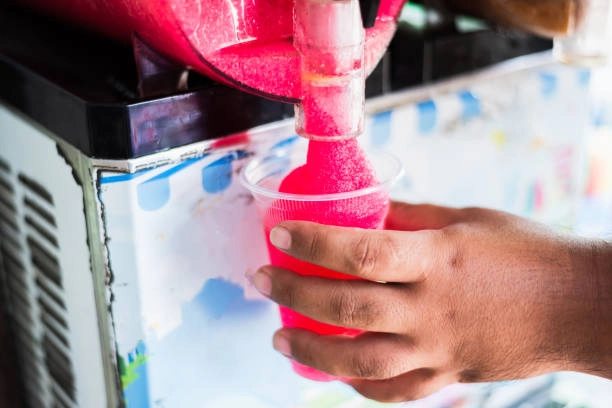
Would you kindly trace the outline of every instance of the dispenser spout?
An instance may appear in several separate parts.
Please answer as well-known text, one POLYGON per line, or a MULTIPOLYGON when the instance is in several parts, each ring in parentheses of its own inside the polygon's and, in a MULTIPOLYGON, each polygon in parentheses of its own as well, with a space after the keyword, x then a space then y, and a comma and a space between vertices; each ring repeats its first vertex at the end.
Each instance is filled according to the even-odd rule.
POLYGON ((294 15, 294 45, 300 56, 300 76, 301 94, 300 103, 296 105, 296 131, 299 135, 311 139, 332 141, 353 138, 362 133, 364 114, 365 86, 364 53, 365 34, 360 13, 360 4, 358 0, 296 0, 294 15))

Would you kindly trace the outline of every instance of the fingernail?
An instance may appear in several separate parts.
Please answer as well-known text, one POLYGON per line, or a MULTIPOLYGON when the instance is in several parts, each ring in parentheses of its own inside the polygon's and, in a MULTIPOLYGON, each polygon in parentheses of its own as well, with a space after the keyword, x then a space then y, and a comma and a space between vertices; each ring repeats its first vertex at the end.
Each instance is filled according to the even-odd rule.
POLYGON ((292 357, 291 353, 291 349, 288 337, 283 334, 276 334, 273 339, 273 345, 274 349, 285 356, 290 358, 292 357))
POLYGON ((272 283, 269 275, 261 269, 254 274, 252 278, 252 282, 255 288, 262 294, 266 296, 270 296, 272 283))
POLYGON ((285 228, 277 226, 271 230, 270 235, 270 240, 273 245, 279 249, 284 250, 288 250, 291 245, 291 236, 289 231, 285 228))

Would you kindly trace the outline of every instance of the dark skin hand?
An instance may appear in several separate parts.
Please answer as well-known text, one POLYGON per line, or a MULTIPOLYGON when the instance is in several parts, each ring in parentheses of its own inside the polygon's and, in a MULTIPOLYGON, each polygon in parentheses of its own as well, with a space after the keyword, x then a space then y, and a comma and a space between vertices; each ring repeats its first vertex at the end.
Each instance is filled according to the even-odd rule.
POLYGON ((287 357, 330 374, 351 379, 346 381, 367 398, 390 402, 407 401, 424 397, 451 383, 491 381, 524 378, 554 371, 571 370, 612 378, 612 245, 604 241, 574 237, 510 214, 479 208, 456 209, 427 205, 392 203, 385 231, 326 226, 307 222, 289 221, 281 223, 271 233, 271 240, 278 248, 294 257, 364 279, 343 281, 299 275, 271 265, 260 268, 251 279, 259 291, 274 301, 322 322, 365 330, 363 334, 353 338, 338 336, 320 336, 305 330, 283 328, 274 335, 274 347, 287 357))

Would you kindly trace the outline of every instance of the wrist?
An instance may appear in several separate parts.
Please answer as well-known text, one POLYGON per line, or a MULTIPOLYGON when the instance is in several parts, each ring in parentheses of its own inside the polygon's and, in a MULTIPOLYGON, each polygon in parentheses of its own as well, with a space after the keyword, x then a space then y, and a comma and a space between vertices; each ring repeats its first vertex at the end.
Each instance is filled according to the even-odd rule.
POLYGON ((582 255, 579 259, 572 262, 576 292, 572 297, 583 297, 583 299, 575 298, 575 303, 579 308, 576 312, 576 319, 582 319, 581 323, 575 326, 581 328, 582 333, 578 332, 573 334, 574 340, 574 352, 571 357, 572 365, 571 370, 612 378, 612 243, 601 240, 589 240, 582 243, 582 255))

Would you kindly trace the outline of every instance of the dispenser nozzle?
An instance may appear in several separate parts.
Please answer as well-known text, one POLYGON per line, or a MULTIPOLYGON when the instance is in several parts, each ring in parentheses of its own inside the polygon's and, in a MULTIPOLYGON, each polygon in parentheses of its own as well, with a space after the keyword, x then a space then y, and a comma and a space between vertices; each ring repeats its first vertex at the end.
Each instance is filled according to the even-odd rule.
POLYGON ((365 33, 361 18, 359 0, 296 0, 294 16, 294 45, 300 56, 301 102, 296 105, 296 130, 298 134, 309 139, 328 140, 339 140, 355 137, 362 133, 364 113, 365 88, 364 53, 365 33))

